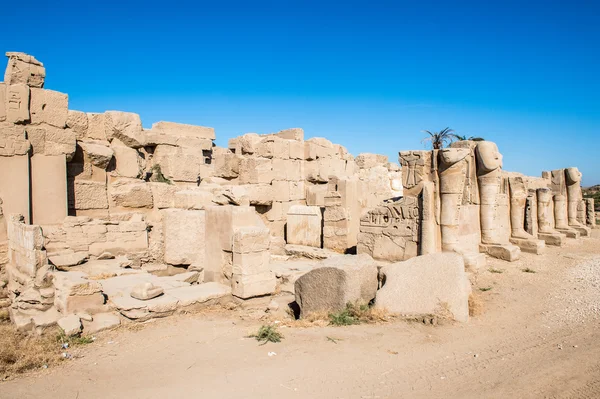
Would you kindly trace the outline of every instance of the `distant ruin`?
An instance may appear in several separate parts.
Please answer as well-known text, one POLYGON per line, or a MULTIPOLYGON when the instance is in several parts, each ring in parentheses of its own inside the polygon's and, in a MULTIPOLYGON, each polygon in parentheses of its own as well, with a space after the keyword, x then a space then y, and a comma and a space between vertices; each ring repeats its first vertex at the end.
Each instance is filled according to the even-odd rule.
POLYGON ((277 293, 282 283, 271 267, 272 258, 289 256, 292 248, 318 248, 341 254, 367 254, 379 261, 396 262, 447 251, 461 255, 467 271, 475 272, 485 264, 486 255, 512 261, 523 251, 540 254, 547 245, 564 245, 566 240, 589 236, 595 223, 593 199, 583 200, 577 168, 557 169, 535 178, 502 170, 502 156, 493 142, 459 141, 442 150, 400 151, 399 165, 378 154, 360 154, 354 158, 343 146, 321 138, 304 139, 303 129, 293 128, 267 134, 246 133, 229 141, 227 149, 215 146, 214 128, 159 121, 145 130, 138 115, 126 112, 85 113, 68 109, 68 95, 44 88, 45 70, 42 63, 24 53, 7 53, 9 60, 0 92, 0 200, 0 306, 7 308, 12 321, 23 330, 39 329, 58 323, 63 329, 95 331, 119 324, 122 319, 141 320, 169 315, 183 308, 236 298, 240 300, 277 293))

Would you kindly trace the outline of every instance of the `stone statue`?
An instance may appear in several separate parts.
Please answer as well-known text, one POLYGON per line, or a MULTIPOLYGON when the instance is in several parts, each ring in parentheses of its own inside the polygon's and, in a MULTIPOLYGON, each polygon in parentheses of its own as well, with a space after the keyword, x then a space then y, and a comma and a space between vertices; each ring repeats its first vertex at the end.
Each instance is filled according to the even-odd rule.
POLYGON ((439 167, 440 185, 441 209, 441 230, 442 250, 458 252, 459 242, 459 220, 460 208, 462 203, 466 177, 468 171, 466 158, 469 154, 469 149, 463 148, 445 148, 439 151, 439 155, 440 163, 439 167))
POLYGON ((502 167, 502 156, 494 142, 482 141, 476 146, 477 170, 480 196, 481 238, 483 250, 492 256, 511 261, 517 260, 520 253, 519 248, 509 243, 510 236, 508 202, 508 198, 503 186, 502 167))
POLYGON ((580 223, 578 219, 578 208, 582 199, 581 181, 582 173, 575 167, 572 167, 565 169, 565 177, 567 193, 567 215, 568 225, 578 231, 583 236, 590 236, 591 233, 590 229, 580 223))
POLYGON ((551 189, 547 188, 539 188, 537 191, 537 207, 538 229, 538 237, 543 240, 544 240, 547 245, 561 246, 565 244, 566 240, 566 236, 555 230, 553 226, 554 219, 554 215, 552 208, 553 195, 551 189))

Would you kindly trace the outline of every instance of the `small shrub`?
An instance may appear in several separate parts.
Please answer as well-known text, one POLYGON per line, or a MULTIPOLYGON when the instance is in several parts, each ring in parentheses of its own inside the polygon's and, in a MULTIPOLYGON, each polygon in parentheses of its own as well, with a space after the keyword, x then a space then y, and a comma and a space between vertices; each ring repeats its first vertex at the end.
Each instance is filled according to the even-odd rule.
POLYGON ((528 267, 524 269, 522 269, 523 272, 528 273, 536 273, 536 271, 528 267))
POLYGON ((503 270, 492 268, 489 269, 490 273, 501 274, 503 273, 503 270))
POLYGON ((329 316, 330 324, 337 326, 343 326, 359 324, 360 322, 358 318, 351 314, 351 311, 348 306, 344 309, 336 313, 330 313, 329 316))
POLYGON ((483 292, 491 291, 490 290, 494 287, 489 286, 491 287, 480 287, 479 290, 483 292))
POLYGON ((152 174, 152 181, 157 182, 172 184, 171 180, 165 177, 162 172, 161 170, 161 166, 159 164, 155 164, 152 168, 151 170, 152 174))
POLYGON ((262 325, 256 333, 250 336, 256 339, 257 341, 262 342, 262 346, 263 345, 269 342, 278 343, 284 338, 282 334, 278 331, 276 326, 270 325, 262 325))

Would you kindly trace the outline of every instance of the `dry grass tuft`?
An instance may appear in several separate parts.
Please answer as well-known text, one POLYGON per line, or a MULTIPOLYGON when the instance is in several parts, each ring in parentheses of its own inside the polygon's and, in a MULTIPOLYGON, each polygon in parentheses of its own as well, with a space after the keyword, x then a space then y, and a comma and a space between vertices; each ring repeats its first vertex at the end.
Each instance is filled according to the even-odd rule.
POLYGON ((481 315, 483 312, 484 308, 483 303, 481 299, 478 295, 472 294, 468 298, 469 314, 470 316, 474 316, 481 315))
POLYGON ((13 325, 2 323, 0 326, 0 377, 4 379, 13 375, 55 364, 61 360, 61 347, 62 343, 59 342, 57 330, 49 331, 45 334, 41 336, 19 333, 13 325))

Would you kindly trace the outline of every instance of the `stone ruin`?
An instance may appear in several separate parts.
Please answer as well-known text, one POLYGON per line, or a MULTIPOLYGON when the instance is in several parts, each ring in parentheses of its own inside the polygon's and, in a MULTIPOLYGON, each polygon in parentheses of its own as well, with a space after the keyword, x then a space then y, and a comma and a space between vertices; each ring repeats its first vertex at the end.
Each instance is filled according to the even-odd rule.
MULTIPOLYGON (((323 290, 336 290, 330 302, 337 305, 351 299, 373 300, 378 286, 376 261, 399 262, 421 255, 436 256, 452 251, 445 283, 459 285, 462 299, 471 291, 463 282, 465 266, 473 272, 485 262, 485 254, 512 261, 523 251, 541 253, 546 245, 563 245, 567 239, 589 235, 595 221, 593 200, 583 200, 577 168, 554 170, 536 178, 503 171, 500 153, 493 142, 460 141, 443 150, 400 152, 400 166, 381 155, 363 154, 354 157, 342 146, 321 138, 304 139, 303 129, 295 128, 267 134, 248 133, 229 140, 227 148, 216 147, 214 128, 159 121, 146 130, 137 114, 122 112, 86 113, 68 109, 68 95, 44 88, 45 67, 31 55, 7 52, 9 63, 0 89, 0 269, 0 307, 21 330, 39 330, 57 324, 70 334, 99 331, 127 320, 145 320, 169 315, 184 309, 271 295, 284 289, 294 294, 294 284, 307 289, 296 293, 299 303, 320 304, 310 295, 322 296, 323 290), (313 275, 309 268, 294 276, 291 287, 275 261, 285 260, 291 255, 325 259, 313 269, 330 268, 313 275)), ((385 266, 387 280, 402 279, 403 270, 424 270, 418 262, 405 267, 385 266)), ((428 278, 421 274, 387 286, 385 297, 398 298, 392 288, 428 278)), ((411 306, 427 307, 417 294, 415 304, 392 306, 409 314, 411 306)), ((456 319, 464 320, 464 300, 453 305, 456 319)))

